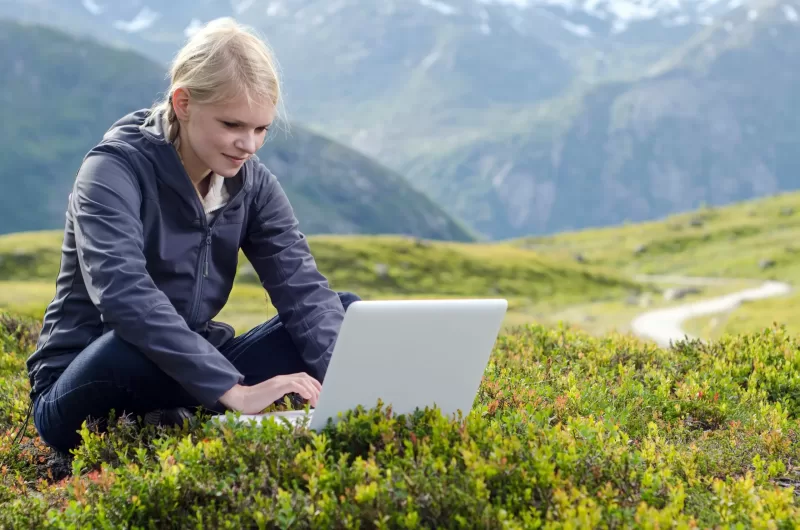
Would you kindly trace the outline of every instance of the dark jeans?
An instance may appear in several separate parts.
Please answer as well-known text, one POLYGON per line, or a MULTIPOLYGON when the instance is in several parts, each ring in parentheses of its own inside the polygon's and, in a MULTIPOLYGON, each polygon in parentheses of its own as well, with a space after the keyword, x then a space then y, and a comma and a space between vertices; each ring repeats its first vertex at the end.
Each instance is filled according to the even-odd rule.
MULTIPOLYGON (((99 420, 106 419, 113 408, 117 418, 123 413, 142 416, 151 410, 179 407, 196 408, 200 404, 153 362, 112 331, 95 340, 79 354, 53 384, 34 399, 34 424, 44 442, 55 449, 66 453, 80 443, 79 431, 82 423, 88 416, 99 420)), ((276 376, 307 371, 305 366, 289 334, 277 316, 228 342, 219 349, 245 377, 243 385, 252 385, 276 376)), ((359 299, 355 294, 343 292, 338 294, 345 308, 359 299)), ((226 408, 217 402, 216 412, 223 412, 226 408)))

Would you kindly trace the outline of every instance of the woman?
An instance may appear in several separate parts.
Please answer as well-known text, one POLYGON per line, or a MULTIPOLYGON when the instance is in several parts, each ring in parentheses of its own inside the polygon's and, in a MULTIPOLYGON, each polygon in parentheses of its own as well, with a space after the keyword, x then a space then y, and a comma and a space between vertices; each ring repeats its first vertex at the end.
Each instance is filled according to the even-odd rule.
POLYGON ((118 120, 84 159, 70 194, 57 292, 46 312, 36 352, 27 360, 35 427, 47 445, 64 452, 78 445, 80 425, 88 417, 107 418, 111 410, 145 416, 148 422, 167 424, 181 422, 192 407, 257 413, 286 394, 297 394, 315 406, 345 310, 358 296, 332 291, 317 267, 285 194, 275 176, 255 157, 274 121, 280 99, 279 80, 270 50, 254 33, 228 18, 209 23, 192 37, 176 57, 171 68, 171 85, 166 99, 152 108, 134 112, 118 120), (251 262, 279 315, 239 337, 229 325, 212 320, 225 305, 232 287, 240 248, 251 262))

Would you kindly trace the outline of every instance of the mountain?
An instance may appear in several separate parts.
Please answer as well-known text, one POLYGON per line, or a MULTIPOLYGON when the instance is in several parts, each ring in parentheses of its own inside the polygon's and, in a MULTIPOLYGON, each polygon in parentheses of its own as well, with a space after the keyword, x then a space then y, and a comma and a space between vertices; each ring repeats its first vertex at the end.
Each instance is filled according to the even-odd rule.
POLYGON ((800 9, 799 1, 723 0, 357 0, 222 0, 118 3, 96 0, 67 3, 60 0, 0 0, 0 14, 44 21, 136 49, 164 63, 200 23, 229 14, 258 28, 274 48, 283 67, 289 113, 316 131, 355 148, 406 176, 413 185, 485 236, 495 239, 648 219, 706 204, 719 204, 796 188, 798 183, 791 146, 797 132, 790 111, 794 87, 795 37, 800 9))
POLYGON ((800 187, 800 120, 790 109, 797 108, 800 77, 792 66, 800 57, 800 26, 790 4, 763 2, 757 10, 734 10, 660 59, 634 80, 587 85, 522 111, 518 120, 508 122, 503 133, 418 158, 405 169, 417 182, 431 182, 429 192, 435 197, 449 197, 457 187, 471 189, 471 196, 448 206, 482 233, 497 237, 537 234, 651 219, 705 205, 719 205, 800 187))
MULTIPOLYGON (((9 192, 0 195, 0 233, 55 228, 63 225, 66 198, 83 157, 117 118, 133 110, 149 106, 166 87, 164 68, 136 53, 108 48, 89 39, 76 38, 47 28, 0 21, 0 46, 4 51, 0 61, 0 110, 5 118, 0 126, 0 181, 9 192)), ((359 153, 292 123, 288 135, 280 133, 263 147, 259 155, 283 183, 300 219, 303 230, 309 233, 403 233, 426 238, 468 240, 473 238, 469 232, 422 193, 413 190, 403 177, 359 153)))
POLYGON ((108 0, 0 0, 0 15, 56 25, 73 32, 90 34, 107 42, 133 48, 160 62, 167 62, 183 42, 200 24, 222 16, 233 16, 257 28, 273 47, 284 69, 288 100, 300 119, 347 134, 352 142, 382 152, 396 151, 393 140, 408 135, 407 129, 396 133, 385 127, 385 118, 434 128, 440 138, 457 119, 459 128, 472 123, 497 106, 526 104, 558 95, 576 79, 605 80, 634 75, 667 49, 686 40, 727 12, 740 8, 743 0, 273 0, 267 2, 251 0, 194 0, 115 2, 108 0), (338 110, 346 103, 349 113, 338 110))

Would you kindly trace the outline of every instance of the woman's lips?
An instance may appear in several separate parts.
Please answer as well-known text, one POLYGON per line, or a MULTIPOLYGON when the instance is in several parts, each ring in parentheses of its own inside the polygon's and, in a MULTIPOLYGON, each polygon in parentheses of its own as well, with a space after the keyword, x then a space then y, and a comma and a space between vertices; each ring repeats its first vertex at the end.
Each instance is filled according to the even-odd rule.
POLYGON ((240 158, 236 157, 226 154, 223 153, 224 157, 225 156, 232 161, 237 164, 245 161, 247 159, 245 158, 240 158))

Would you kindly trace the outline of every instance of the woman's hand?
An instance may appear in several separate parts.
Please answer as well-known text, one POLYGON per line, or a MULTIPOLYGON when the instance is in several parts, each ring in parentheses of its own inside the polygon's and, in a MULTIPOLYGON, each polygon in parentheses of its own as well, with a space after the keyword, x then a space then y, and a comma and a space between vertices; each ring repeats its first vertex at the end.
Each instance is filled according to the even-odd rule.
POLYGON ((267 407, 287 394, 292 393, 297 393, 303 398, 309 401, 311 406, 315 408, 322 388, 318 381, 306 373, 296 373, 287 375, 280 375, 251 386, 235 385, 219 399, 220 403, 232 410, 239 411, 245 414, 257 414, 267 407))

